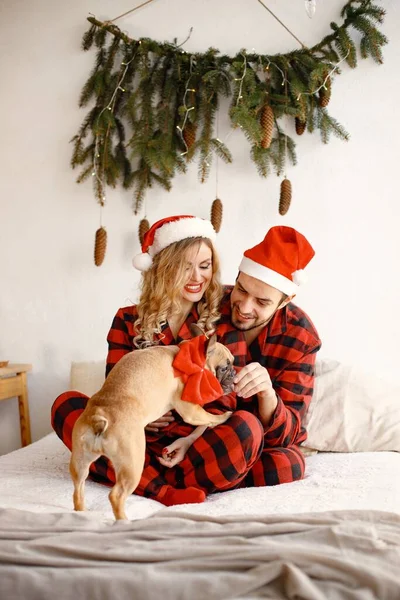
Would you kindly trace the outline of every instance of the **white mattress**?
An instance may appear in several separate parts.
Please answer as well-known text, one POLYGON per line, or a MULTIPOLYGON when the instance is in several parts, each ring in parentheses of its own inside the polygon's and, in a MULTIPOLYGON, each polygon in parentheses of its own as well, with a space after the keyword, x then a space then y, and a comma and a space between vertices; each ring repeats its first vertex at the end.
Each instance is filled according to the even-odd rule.
MULTIPOLYGON (((306 476, 304 480, 280 486, 236 490, 212 495, 202 504, 184 506, 185 512, 211 516, 284 514, 347 509, 369 509, 400 513, 400 453, 381 452, 377 453, 321 453, 306 458, 306 476)), ((72 483, 68 473, 69 453, 54 432, 41 440, 25 448, 0 457, 0 507, 21 509, 41 513, 72 512, 72 483)), ((109 488, 88 480, 86 484, 86 503, 94 518, 109 519, 113 517, 108 498, 109 488)), ((144 518, 164 508, 159 502, 132 495, 127 502, 127 514, 130 519, 144 518)), ((182 511, 182 505, 165 509, 171 512, 182 511)))

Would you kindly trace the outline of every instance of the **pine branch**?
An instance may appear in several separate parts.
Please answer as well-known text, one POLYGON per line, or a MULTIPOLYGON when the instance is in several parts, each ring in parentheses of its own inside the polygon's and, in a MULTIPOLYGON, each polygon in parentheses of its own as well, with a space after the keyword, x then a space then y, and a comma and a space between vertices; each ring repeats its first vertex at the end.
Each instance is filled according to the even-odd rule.
POLYGON ((343 58, 346 57, 346 61, 348 65, 352 68, 357 68, 357 54, 356 47, 353 41, 348 33, 346 29, 340 28, 338 31, 338 35, 337 46, 340 53, 343 58))
POLYGON ((328 143, 331 133, 335 135, 339 138, 345 141, 348 141, 350 137, 347 131, 333 118, 329 115, 326 109, 317 106, 318 115, 317 120, 318 126, 321 132, 321 136, 323 143, 328 143))
POLYGON ((214 138, 213 137, 210 141, 210 145, 214 148, 215 152, 219 158, 220 158, 226 163, 231 163, 232 161, 232 155, 228 148, 227 147, 221 140, 214 138))
POLYGON ((93 171, 93 167, 94 166, 90 165, 89 166, 85 168, 77 178, 76 181, 77 183, 81 183, 87 180, 92 173, 93 171))
POLYGON ((245 135, 249 142, 257 145, 261 143, 262 137, 262 132, 260 124, 255 112, 256 111, 251 112, 244 102, 234 107, 230 111, 231 122, 234 127, 240 127, 245 135))
POLYGON ((75 135, 72 139, 71 142, 75 143, 74 144, 74 148, 70 163, 72 168, 74 168, 78 165, 83 163, 81 159, 83 152, 83 144, 82 139, 79 135, 75 135))
POLYGON ((309 97, 306 124, 307 122, 307 129, 309 133, 313 133, 315 130, 317 126, 317 111, 316 104, 317 106, 316 97, 313 95, 309 97))
MULTIPOLYGON (((315 46, 273 56, 248 54, 243 50, 234 56, 221 55, 214 47, 203 53, 190 54, 178 47, 177 43, 159 42, 146 38, 139 40, 131 39, 115 25, 89 17, 90 27, 82 37, 82 48, 86 51, 91 48, 96 51, 95 64, 82 90, 79 101, 81 108, 92 104, 72 142, 71 168, 82 167, 78 180, 85 181, 95 171, 93 182, 96 199, 103 204, 106 186, 116 186, 120 181, 126 188, 134 186, 134 203, 137 211, 147 190, 156 184, 168 190, 176 172, 186 170, 187 162, 198 156, 200 180, 204 181, 209 175, 213 153, 226 162, 233 161, 229 148, 216 138, 214 122, 221 97, 231 97, 230 118, 232 128, 240 127, 251 146, 251 157, 261 175, 266 176, 274 169, 281 174, 286 159, 296 164, 295 143, 279 129, 279 121, 284 115, 304 121, 310 133, 319 128, 323 143, 327 143, 332 134, 346 140, 349 134, 324 108, 328 102, 333 79, 332 68, 343 58, 351 68, 357 67, 357 46, 363 59, 369 57, 380 64, 383 60, 382 48, 388 40, 378 29, 386 12, 370 0, 349 0, 342 9, 342 24, 331 23, 332 31, 315 46), (263 136, 260 119, 266 100, 273 110, 276 126, 276 134, 269 149, 260 147, 263 136), (178 128, 192 127, 192 133, 185 132, 191 148, 183 142, 178 128), (352 33, 359 32, 357 43, 353 40, 352 33), (327 88, 315 93, 324 82, 327 88)), ((335 68, 334 76, 340 75, 340 68, 335 68)))
POLYGON ((285 168, 286 155, 285 154, 285 136, 281 134, 280 130, 278 128, 278 136, 273 139, 271 143, 270 150, 271 159, 277 175, 281 175, 285 168))
POLYGON ((107 35, 108 32, 107 27, 100 26, 97 30, 94 35, 94 40, 95 44, 98 48, 102 48, 104 45, 106 41, 107 35))
POLYGON ((226 69, 220 68, 218 69, 212 69, 208 71, 203 75, 202 79, 204 83, 205 83, 216 92, 228 98, 231 94, 231 82, 232 78, 229 72, 226 69))
POLYGON ((209 175, 212 159, 212 151, 211 142, 214 122, 216 111, 218 107, 218 96, 206 83, 202 82, 200 89, 199 117, 202 124, 202 129, 199 138, 199 148, 200 152, 199 165, 199 176, 201 183, 205 182, 209 175))
POLYGON ((253 145, 251 149, 251 159, 255 164, 257 168, 259 175, 263 177, 267 177, 271 172, 271 150, 262 148, 262 147, 257 145, 253 145))
POLYGON ((97 29, 96 25, 92 24, 91 26, 83 36, 82 43, 82 50, 87 51, 92 47, 94 40, 94 36, 97 29))
POLYGON ((294 166, 298 164, 297 163, 296 145, 294 141, 290 136, 286 136, 287 142, 287 154, 290 161, 294 166))

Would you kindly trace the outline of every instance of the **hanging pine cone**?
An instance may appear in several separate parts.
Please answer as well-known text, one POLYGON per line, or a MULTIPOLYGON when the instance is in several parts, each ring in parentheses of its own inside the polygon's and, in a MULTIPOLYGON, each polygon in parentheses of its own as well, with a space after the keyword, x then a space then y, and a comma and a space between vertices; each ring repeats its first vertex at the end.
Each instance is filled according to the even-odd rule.
POLYGON ((272 109, 269 104, 265 104, 262 109, 261 114, 260 122, 263 134, 261 145, 265 149, 269 148, 272 140, 273 131, 274 123, 274 114, 272 109))
POLYGON ((304 132, 306 128, 306 122, 301 120, 300 118, 296 117, 295 120, 295 126, 296 132, 298 135, 302 135, 304 132))
POLYGON ((279 210, 279 215, 284 215, 288 212, 290 205, 292 197, 292 188, 290 180, 285 178, 281 183, 280 193, 279 210))
POLYGON ((189 121, 188 120, 182 133, 183 137, 188 148, 189 149, 192 147, 196 140, 196 138, 197 126, 189 121))
POLYGON ((143 241, 145 233, 150 229, 150 225, 149 221, 145 218, 140 221, 138 231, 139 240, 141 245, 143 244, 143 241))
POLYGON ((322 87, 319 91, 319 106, 324 107, 328 106, 331 96, 331 78, 329 77, 325 83, 325 87, 322 87))
POLYGON ((107 233, 104 227, 100 227, 96 232, 95 237, 94 260, 96 266, 100 266, 103 262, 105 255, 107 243, 107 233))
POLYGON ((213 202, 212 204, 211 211, 211 222, 215 231, 218 233, 220 230, 222 222, 223 211, 223 207, 222 202, 220 199, 216 198, 213 202))

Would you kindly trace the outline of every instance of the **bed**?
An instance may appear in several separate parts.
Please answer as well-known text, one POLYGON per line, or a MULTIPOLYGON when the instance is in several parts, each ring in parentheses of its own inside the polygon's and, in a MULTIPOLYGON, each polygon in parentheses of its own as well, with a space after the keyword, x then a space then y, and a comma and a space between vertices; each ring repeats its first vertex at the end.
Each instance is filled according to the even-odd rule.
MULTIPOLYGON (((275 487, 236 490, 210 496, 203 504, 165 507, 153 500, 132 496, 127 501, 128 522, 114 522, 108 499, 109 489, 91 481, 86 484, 87 513, 75 513, 72 509, 72 485, 68 472, 69 452, 54 433, 25 448, 0 457, 0 598, 36 599, 119 598, 162 599, 285 598, 319 600, 341 598, 392 599, 400 598, 400 399, 398 390, 336 361, 318 362, 315 394, 309 413, 309 447, 305 480, 275 487), (341 416, 335 431, 332 405, 341 416)), ((103 365, 99 363, 77 363, 72 367, 72 386, 89 394, 97 388, 103 376, 103 365)))

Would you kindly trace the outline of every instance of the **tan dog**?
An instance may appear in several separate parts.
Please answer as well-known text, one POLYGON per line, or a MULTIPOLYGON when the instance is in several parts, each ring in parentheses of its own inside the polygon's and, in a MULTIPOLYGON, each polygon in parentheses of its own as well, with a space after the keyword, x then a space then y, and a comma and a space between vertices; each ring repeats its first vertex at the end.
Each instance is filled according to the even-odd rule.
MULTIPOLYGON (((187 423, 192 425, 215 426, 223 423, 231 416, 232 412, 216 415, 206 412, 200 405, 181 400, 184 385, 179 377, 175 377, 172 362, 179 350, 178 346, 154 347, 133 351, 123 357, 110 372, 100 391, 90 398, 84 411, 75 424, 72 436, 72 453, 70 463, 70 471, 74 486, 73 500, 75 511, 84 510, 84 485, 89 472, 89 465, 103 455, 110 459, 115 470, 116 482, 109 495, 110 502, 116 519, 126 519, 125 508, 126 498, 136 489, 143 471, 145 456, 145 426, 159 418, 170 410, 175 409, 187 423)), ((223 372, 233 369, 233 357, 229 350, 217 341, 215 334, 208 342, 206 358, 206 368, 216 374, 218 369, 223 372)))

